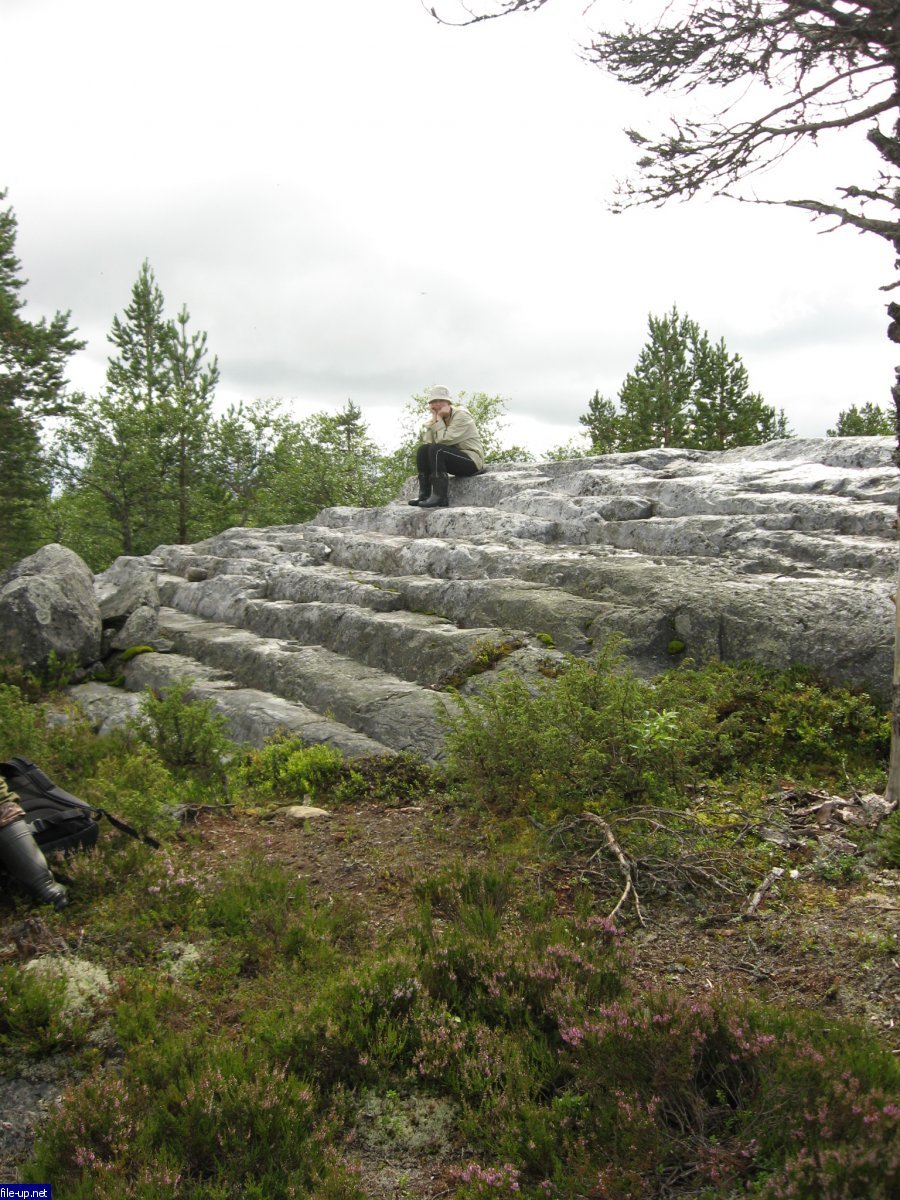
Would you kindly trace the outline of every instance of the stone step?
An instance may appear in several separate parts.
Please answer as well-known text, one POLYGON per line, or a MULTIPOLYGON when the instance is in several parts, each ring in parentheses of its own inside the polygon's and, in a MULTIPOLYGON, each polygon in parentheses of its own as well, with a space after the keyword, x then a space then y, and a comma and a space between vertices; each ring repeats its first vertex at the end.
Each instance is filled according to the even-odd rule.
POLYGON ((494 467, 473 486, 461 480, 452 485, 451 502, 501 508, 517 497, 539 496, 610 503, 610 519, 622 519, 618 507, 624 502, 650 505, 649 517, 665 511, 677 515, 707 512, 765 513, 788 497, 798 503, 798 511, 837 512, 848 499, 895 508, 900 487, 895 466, 882 456, 865 470, 834 465, 771 461, 767 466, 741 458, 729 463, 727 453, 695 460, 689 452, 682 452, 663 467, 652 472, 649 460, 621 463, 617 455, 574 463, 545 463, 531 472, 516 468, 494 467))
MULTIPOLYGON (((803 663, 831 680, 865 688, 881 698, 889 695, 894 619, 896 473, 891 438, 785 440, 723 453, 661 449, 568 462, 492 466, 483 475, 451 482, 451 507, 423 512, 405 503, 405 496, 380 509, 328 508, 307 525, 228 530, 193 547, 161 547, 153 557, 166 603, 265 636, 319 646, 413 684, 428 683, 450 663, 464 678, 467 659, 485 637, 511 633, 525 644, 507 657, 516 669, 539 670, 539 654, 552 648, 590 657, 613 632, 627 637, 626 654, 644 672, 663 670, 681 657, 738 661, 750 658, 775 667, 803 663)), ((477 691, 485 680, 462 685, 477 691)))
POLYGON ((306 644, 317 644, 355 661, 429 688, 440 687, 447 678, 457 676, 486 647, 517 639, 514 633, 491 626, 464 629, 441 617, 418 612, 381 613, 349 605, 315 601, 300 603, 285 601, 250 601, 242 625, 263 637, 288 638, 306 644))
MULTIPOLYGON (((888 649, 883 636, 872 637, 873 619, 889 602, 889 593, 874 591, 871 571, 852 579, 850 571, 823 597, 818 580, 821 556, 811 553, 808 579, 780 575, 776 549, 772 572, 736 575, 726 561, 699 560, 687 576, 683 568, 673 575, 667 560, 591 549, 575 553, 534 545, 501 546, 435 542, 367 531, 311 526, 304 532, 314 544, 330 538, 328 566, 267 572, 257 579, 221 573, 197 584, 173 581, 178 607, 212 619, 226 619, 265 636, 297 636, 429 687, 463 679, 482 646, 501 644, 509 630, 527 645, 498 669, 515 667, 532 674, 552 649, 590 658, 613 634, 626 638, 628 654, 638 669, 650 675, 672 665, 680 647, 699 659, 740 657, 740 645, 750 639, 766 647, 767 662, 784 667, 799 660, 829 675, 853 681, 872 674, 888 649), (315 602, 274 604, 258 598, 264 590, 288 595, 299 581, 299 595, 326 594, 332 588, 355 588, 357 596, 386 597, 403 608, 384 613, 315 602), (780 617, 780 636, 772 638, 773 613, 782 595, 791 595, 792 617, 780 617), (831 615, 838 586, 846 619, 836 640, 831 615)), ((477 691, 496 675, 496 669, 461 689, 477 691)))
POLYGON ((475 545, 535 543, 546 546, 603 547, 652 556, 714 558, 727 554, 751 562, 778 540, 780 567, 819 561, 833 569, 877 570, 887 576, 892 570, 891 538, 897 512, 887 504, 843 504, 833 512, 799 512, 801 502, 795 497, 771 497, 771 510, 764 515, 743 512, 715 511, 685 514, 641 514, 638 519, 612 519, 558 497, 551 503, 527 496, 519 502, 515 514, 502 509, 453 508, 434 510, 418 521, 397 505, 379 509, 328 508, 314 518, 321 537, 327 541, 326 529, 394 535, 408 540, 427 540, 475 545))
POLYGON ((825 550, 810 544, 808 560, 786 566, 776 547, 753 558, 737 573, 733 558, 699 558, 687 561, 591 547, 577 550, 522 543, 504 545, 408 538, 350 527, 331 530, 317 526, 308 530, 311 540, 328 538, 330 566, 374 574, 397 590, 407 606, 430 608, 458 623, 492 618, 537 637, 548 633, 558 648, 589 656, 614 632, 628 638, 628 655, 644 671, 661 671, 672 665, 671 644, 680 642, 693 658, 741 659, 741 645, 754 645, 761 660, 775 667, 803 662, 827 677, 854 683, 862 681, 878 696, 892 652, 892 601, 896 546, 879 546, 878 569, 832 568, 823 562, 825 550))
MULTIPOLYGON (((524 581, 541 581, 562 560, 583 570, 581 581, 570 568, 565 573, 576 593, 583 594, 602 571, 608 600, 614 601, 619 577, 629 558, 645 558, 657 564, 671 559, 676 570, 684 559, 711 562, 727 556, 735 568, 745 572, 780 574, 814 570, 892 581, 896 572, 896 545, 892 536, 897 514, 885 510, 883 528, 878 536, 851 536, 841 532, 802 533, 793 528, 790 517, 762 522, 713 516, 667 520, 607 522, 602 543, 568 545, 484 537, 474 540, 419 536, 383 531, 385 509, 369 510, 327 510, 306 527, 296 527, 295 535, 319 554, 327 553, 327 564, 299 568, 269 566, 267 558, 256 563, 254 580, 268 579, 267 596, 302 599, 339 599, 388 612, 404 607, 391 576, 418 574, 439 577, 511 576, 524 581)), ((201 573, 189 563, 204 562, 203 573, 234 573, 254 566, 246 560, 229 559, 225 544, 222 557, 184 556, 182 567, 188 576, 201 573)))
MULTIPOLYGON (((221 673, 237 686, 270 693, 348 726, 395 751, 413 751, 431 762, 441 756, 444 730, 441 716, 454 706, 450 695, 427 689, 318 646, 260 636, 250 631, 163 607, 160 611, 160 632, 174 644, 176 652, 202 664, 207 671, 221 673)), ((144 655, 132 660, 138 664, 144 655)))
MULTIPOLYGON (((584 656, 613 633, 636 638, 660 651, 672 636, 663 623, 638 619, 632 606, 605 600, 588 599, 539 582, 505 578, 448 580, 422 576, 389 576, 332 565, 267 572, 264 582, 255 577, 227 574, 228 559, 208 560, 205 569, 220 572, 193 584, 173 575, 160 576, 160 597, 168 606, 212 620, 225 620, 263 635, 312 642, 428 687, 459 674, 487 646, 531 639, 533 650, 544 655, 550 646, 584 656), (316 598, 329 595, 352 598, 353 604, 327 603, 316 598)), ((181 566, 195 574, 186 560, 181 566)))
POLYGON ((184 583, 205 583, 221 577, 243 576, 249 588, 255 588, 254 594, 274 600, 292 600, 296 602, 335 601, 386 612, 402 609, 402 599, 390 584, 369 573, 360 574, 349 569, 323 564, 317 566, 271 565, 266 559, 230 558, 227 543, 218 554, 193 552, 187 547, 162 547, 156 552, 161 568, 158 572, 160 594, 164 603, 170 603, 175 589, 184 583))
MULTIPOLYGON (((417 588, 415 579, 407 589, 401 581, 385 581, 384 588, 355 586, 357 600, 390 595, 395 610, 372 609, 362 605, 306 599, 310 589, 292 586, 298 581, 292 574, 261 582, 244 575, 220 574, 192 583, 168 575, 160 581, 160 597, 168 607, 212 621, 222 621, 265 637, 322 646, 345 657, 427 687, 437 687, 464 674, 471 663, 488 648, 511 642, 524 643, 528 635, 471 620, 456 621, 445 614, 436 614, 432 605, 442 601, 438 590, 417 588), (269 599, 271 592, 291 599, 269 599)), ((340 581, 333 570, 324 579, 319 577, 317 591, 326 594, 330 585, 340 594, 340 581)), ((466 617, 464 602, 455 606, 466 617)), ((533 584, 534 593, 542 590, 533 584)))
MULTIPOLYGON (((896 509, 900 483, 894 462, 891 438, 788 439, 722 452, 662 448, 573 460, 527 464, 491 465, 482 476, 451 481, 450 505, 500 507, 513 498, 536 492, 572 497, 587 496, 610 500, 614 505, 625 499, 641 502, 663 500, 681 514, 703 511, 703 504, 716 506, 738 496, 748 505, 756 495, 793 493, 815 501, 824 497, 877 502, 896 509)), ((414 493, 414 481, 410 480, 404 491, 404 498, 414 493)))
MULTIPOLYGON (((225 718, 229 734, 236 742, 259 746, 278 732, 296 735, 311 744, 325 743, 334 747, 351 759, 394 752, 390 747, 336 720, 323 716, 300 703, 290 701, 263 690, 237 686, 227 673, 213 670, 200 661, 182 654, 145 653, 134 658, 124 666, 126 686, 132 692, 141 692, 148 688, 161 693, 177 682, 189 682, 188 698, 213 702, 214 711, 225 718)), ((72 689, 80 703, 79 689, 72 689)))
POLYGON ((283 566, 270 569, 266 575, 267 599, 291 601, 298 603, 325 602, 343 604, 385 613, 400 611, 404 606, 403 598, 391 581, 367 572, 360 573, 328 564, 315 566, 283 566))

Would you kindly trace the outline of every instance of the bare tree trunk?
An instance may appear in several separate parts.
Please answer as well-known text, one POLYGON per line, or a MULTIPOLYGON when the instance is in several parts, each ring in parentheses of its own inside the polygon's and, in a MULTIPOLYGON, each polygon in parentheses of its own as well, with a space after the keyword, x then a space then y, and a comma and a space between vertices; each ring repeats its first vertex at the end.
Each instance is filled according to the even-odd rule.
POLYGON ((895 613, 895 631, 893 677, 892 682, 892 723, 890 761, 885 799, 896 806, 900 797, 900 564, 898 564, 897 582, 894 595, 895 613))
MULTIPOLYGON (((896 806, 900 800, 900 562, 898 562, 898 570, 894 596, 895 618, 894 658, 892 684, 892 726, 890 760, 885 799, 896 806)), ((895 383, 892 390, 896 413, 898 446, 894 456, 896 464, 900 467, 900 367, 895 370, 895 383)), ((893 340, 897 340, 896 333, 900 316, 900 308, 893 303, 887 307, 892 320, 889 336, 893 340)), ((898 509, 898 524, 900 524, 900 509, 898 509)))

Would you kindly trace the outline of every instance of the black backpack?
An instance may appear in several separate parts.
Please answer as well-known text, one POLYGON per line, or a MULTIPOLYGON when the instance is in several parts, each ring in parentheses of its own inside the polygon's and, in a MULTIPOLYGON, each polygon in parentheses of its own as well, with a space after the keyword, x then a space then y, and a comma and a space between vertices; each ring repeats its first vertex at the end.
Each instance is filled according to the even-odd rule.
POLYGON ((9 788, 15 795, 25 813, 25 819, 35 840, 45 854, 79 848, 90 848, 96 843, 99 832, 98 819, 105 817, 116 828, 156 848, 160 845, 155 839, 140 834, 123 821, 102 809, 95 808, 58 786, 33 762, 21 756, 16 756, 7 761, 0 761, 0 772, 9 788))

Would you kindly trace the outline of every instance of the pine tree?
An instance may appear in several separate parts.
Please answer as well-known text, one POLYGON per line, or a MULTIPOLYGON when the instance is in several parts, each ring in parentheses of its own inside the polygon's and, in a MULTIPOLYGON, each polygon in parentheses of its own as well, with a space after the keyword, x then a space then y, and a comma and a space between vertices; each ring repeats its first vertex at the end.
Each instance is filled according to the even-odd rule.
POLYGON ((396 493, 397 483, 390 470, 390 462, 372 441, 358 407, 350 399, 338 414, 318 413, 298 423, 282 417, 277 423, 278 440, 266 469, 265 486, 258 489, 252 515, 256 522, 273 524, 305 521, 324 508, 345 505, 363 507, 385 503, 396 493))
POLYGON ((876 435, 889 436, 897 434, 896 415, 869 402, 858 408, 855 404, 839 413, 836 427, 827 430, 827 437, 872 436, 876 435))
POLYGON ((169 348, 169 363, 171 374, 171 393, 163 401, 165 420, 163 428, 166 444, 163 453, 168 490, 173 491, 177 513, 178 543, 188 543, 194 530, 195 518, 200 518, 204 503, 203 490, 209 474, 209 437, 212 421, 212 406, 219 373, 217 357, 207 364, 207 334, 203 332, 188 335, 187 327, 191 317, 183 305, 177 317, 169 348))
POLYGON ((601 397, 598 389, 590 400, 587 413, 580 416, 579 421, 586 429, 591 440, 590 454, 606 454, 614 452, 620 447, 620 419, 614 402, 605 397, 601 397))
MULTIPOLYGON (((107 389, 98 397, 86 397, 57 434, 54 444, 56 476, 68 500, 63 509, 76 514, 91 513, 96 525, 93 529, 66 529, 64 541, 81 554, 84 539, 107 544, 110 527, 116 531, 115 554, 146 554, 154 545, 166 540, 160 518, 161 475, 157 440, 158 420, 137 403, 125 402, 107 389), (95 502, 87 506, 72 504, 72 496, 90 492, 95 502)), ((90 562, 94 570, 109 564, 90 562)))
POLYGON ((690 415, 691 428, 686 445, 693 448, 724 450, 738 446, 755 445, 787 435, 785 417, 766 404, 758 393, 750 393, 748 373, 738 354, 729 355, 723 339, 713 346, 705 332, 693 346, 693 368, 696 376, 690 415))
POLYGON ((106 387, 100 396, 86 399, 59 437, 61 474, 66 484, 95 493, 103 502, 110 521, 118 528, 121 554, 144 553, 165 539, 166 467, 162 451, 165 422, 164 402, 171 396, 173 380, 171 352, 175 337, 172 325, 164 316, 165 301, 147 261, 143 262, 123 316, 113 318, 109 339, 117 351, 107 362, 106 387))
POLYGON ((672 309, 668 315, 648 317, 649 338, 634 369, 627 376, 619 392, 620 409, 596 392, 580 422, 591 433, 594 453, 642 450, 657 447, 672 447, 719 450, 791 436, 784 415, 765 404, 760 394, 749 391, 748 373, 739 356, 729 354, 723 339, 714 345, 696 322, 672 309))
MULTIPOLYGON (((40 516, 49 498, 49 473, 40 441, 42 418, 61 413, 66 405, 65 372, 67 361, 85 343, 76 339, 69 323, 69 313, 56 313, 51 320, 30 321, 25 318, 23 293, 26 282, 20 275, 21 265, 15 253, 17 222, 12 208, 0 211, 0 512, 0 566, 4 566, 33 551, 41 542, 40 516)), ((3 190, 0 201, 7 196, 3 190)))
POLYGON ((249 524, 258 509, 260 496, 272 478, 274 460, 280 437, 280 421, 277 402, 272 399, 245 404, 231 405, 222 416, 214 421, 210 434, 210 476, 207 486, 213 510, 217 514, 220 528, 249 524))
MULTIPOLYGON (((211 533, 209 511, 209 434, 213 396, 218 377, 218 361, 207 362, 206 333, 188 333, 189 315, 184 306, 174 322, 165 316, 165 300, 148 262, 143 262, 123 316, 113 318, 109 339, 116 350, 107 365, 107 385, 100 396, 84 400, 57 436, 57 472, 67 492, 67 503, 57 506, 59 511, 86 512, 116 528, 119 554, 145 553, 161 542, 184 541, 211 533), (74 504, 72 494, 88 492, 94 497, 91 503, 74 504)), ((92 530, 92 545, 107 545, 101 529, 92 530)), ((71 532, 75 542, 84 535, 81 530, 71 532)))
POLYGON ((42 513, 49 499, 49 483, 37 423, 14 404, 0 399, 0 512, 0 570, 35 551, 41 543, 42 513))
POLYGON ((698 325, 686 317, 681 317, 674 306, 671 313, 660 317, 648 316, 649 340, 641 351, 635 369, 627 375, 619 394, 622 412, 619 421, 621 450, 640 450, 655 447, 680 447, 687 444, 690 428, 690 405, 693 398, 696 376, 693 364, 693 351, 700 337, 698 325))
POLYGON ((165 300, 146 259, 141 267, 122 319, 114 315, 108 339, 119 351, 108 360, 106 376, 108 390, 122 401, 149 409, 170 394, 173 381, 171 354, 175 333, 172 322, 164 317, 165 300))

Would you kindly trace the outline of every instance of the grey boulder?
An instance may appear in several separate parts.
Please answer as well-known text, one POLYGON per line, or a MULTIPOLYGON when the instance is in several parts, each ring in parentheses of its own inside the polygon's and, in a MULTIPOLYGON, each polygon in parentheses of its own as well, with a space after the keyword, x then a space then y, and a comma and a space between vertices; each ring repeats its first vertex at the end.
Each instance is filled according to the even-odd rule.
POLYGON ((27 669, 44 669, 52 654, 61 661, 74 660, 81 667, 96 661, 100 654, 102 625, 100 613, 94 594, 92 573, 82 559, 72 551, 58 544, 49 544, 11 567, 0 576, 0 653, 19 662, 27 669))

